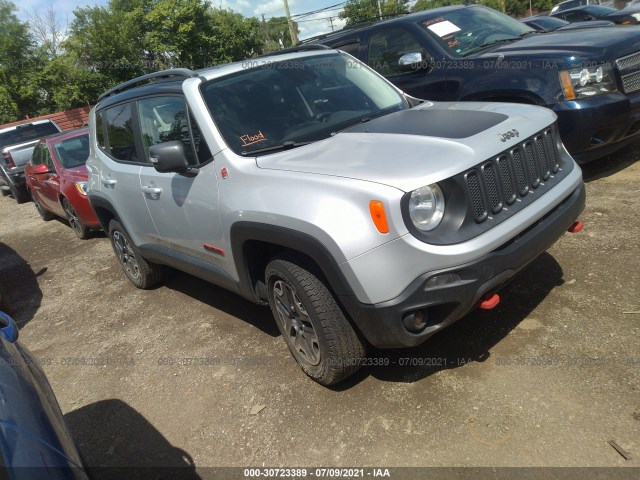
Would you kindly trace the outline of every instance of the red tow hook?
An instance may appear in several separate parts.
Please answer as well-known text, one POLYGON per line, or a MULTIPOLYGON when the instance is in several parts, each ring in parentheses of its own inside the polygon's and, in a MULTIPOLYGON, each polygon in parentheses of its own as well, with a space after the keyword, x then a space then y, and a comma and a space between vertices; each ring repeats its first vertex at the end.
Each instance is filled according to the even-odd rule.
POLYGON ((573 233, 577 233, 581 231, 584 227, 585 226, 583 222, 578 220, 579 221, 575 221, 568 229, 568 232, 573 233))
POLYGON ((479 301, 478 306, 481 309, 489 310, 492 309, 498 305, 500 301, 500 296, 496 293, 491 294, 487 294, 479 301))

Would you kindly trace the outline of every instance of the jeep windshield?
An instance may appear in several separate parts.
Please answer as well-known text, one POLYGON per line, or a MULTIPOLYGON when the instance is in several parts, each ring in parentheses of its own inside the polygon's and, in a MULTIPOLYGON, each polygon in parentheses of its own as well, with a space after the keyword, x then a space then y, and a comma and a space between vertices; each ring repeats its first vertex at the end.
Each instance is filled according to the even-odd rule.
POLYGON ((500 12, 480 6, 471 6, 471 7, 455 9, 436 13, 431 17, 420 20, 419 25, 427 31, 441 46, 444 50, 455 56, 463 57, 480 50, 503 43, 507 43, 519 40, 528 34, 537 33, 534 29, 500 12))
POLYGON ((409 104, 402 94, 390 84, 354 58, 340 53, 310 56, 277 62, 258 58, 244 62, 248 67, 241 71, 206 82, 201 88, 202 95, 215 122, 228 146, 237 154, 244 155, 272 153, 327 138, 348 127, 389 113, 409 108, 409 104))

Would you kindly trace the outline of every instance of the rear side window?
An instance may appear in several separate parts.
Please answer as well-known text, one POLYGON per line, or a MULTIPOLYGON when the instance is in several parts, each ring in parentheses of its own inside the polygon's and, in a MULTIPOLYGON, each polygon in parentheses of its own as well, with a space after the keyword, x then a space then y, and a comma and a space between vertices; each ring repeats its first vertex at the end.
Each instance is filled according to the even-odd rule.
POLYGON ((104 151, 106 150, 104 127, 103 112, 97 112, 96 115, 95 126, 96 124, 96 139, 98 147, 104 151))
POLYGON ((343 51, 357 58, 358 56, 359 49, 360 45, 356 40, 355 42, 353 42, 333 47, 335 48, 343 51))
POLYGON ((46 123, 34 124, 26 124, 17 126, 15 129, 0 134, 0 148, 10 145, 21 143, 25 143, 30 141, 37 140, 43 137, 54 134, 59 132, 58 128, 51 122, 44 122, 46 123))
POLYGON ((129 162, 139 162, 134 139, 133 119, 132 114, 131 104, 127 103, 104 110, 104 120, 106 125, 108 146, 105 151, 111 155, 114 159, 129 162))

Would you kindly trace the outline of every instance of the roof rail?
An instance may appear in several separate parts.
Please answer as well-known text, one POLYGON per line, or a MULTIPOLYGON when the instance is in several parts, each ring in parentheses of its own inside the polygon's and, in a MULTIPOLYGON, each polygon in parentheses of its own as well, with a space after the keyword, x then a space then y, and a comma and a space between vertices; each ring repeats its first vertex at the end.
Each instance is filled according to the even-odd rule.
POLYGON ((98 97, 98 102, 109 96, 125 91, 134 87, 141 83, 150 81, 154 79, 167 80, 174 77, 185 78, 197 77, 198 74, 189 69, 183 68, 177 68, 175 69, 169 69, 148 74, 141 76, 120 84, 104 93, 98 97))
POLYGON ((321 50, 332 50, 332 48, 325 45, 319 44, 299 44, 296 46, 292 47, 261 55, 254 58, 260 58, 269 56, 280 55, 291 53, 308 51, 321 50))

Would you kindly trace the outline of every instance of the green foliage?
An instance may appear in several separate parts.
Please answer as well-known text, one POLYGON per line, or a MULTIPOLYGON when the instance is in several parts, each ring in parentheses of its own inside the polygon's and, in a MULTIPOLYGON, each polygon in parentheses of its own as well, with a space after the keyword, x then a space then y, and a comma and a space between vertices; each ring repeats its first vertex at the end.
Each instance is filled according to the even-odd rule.
MULTIPOLYGON (((261 27, 263 31, 265 48, 264 46, 264 52, 271 52, 283 48, 293 47, 288 24, 286 17, 272 17, 267 21, 262 23, 261 27)), ((299 29, 297 23, 293 22, 296 33, 299 33, 299 29)))
MULTIPOLYGON (((379 17, 378 0, 348 0, 343 10, 339 13, 339 17, 346 20, 347 24, 353 24, 378 19, 379 17)), ((408 0, 380 0, 380 5, 383 17, 393 16, 399 14, 409 13, 408 0)))

